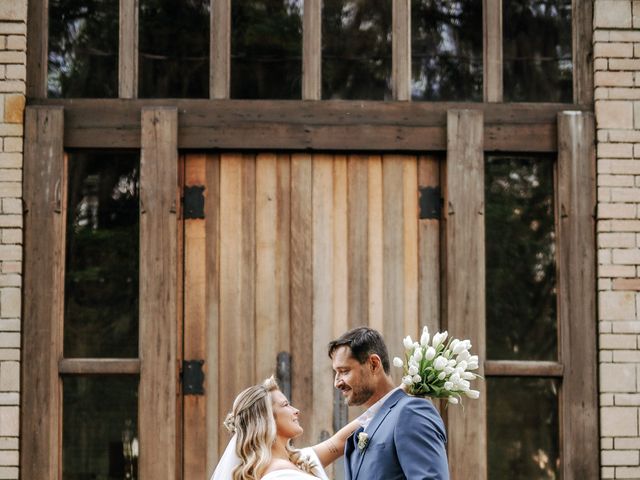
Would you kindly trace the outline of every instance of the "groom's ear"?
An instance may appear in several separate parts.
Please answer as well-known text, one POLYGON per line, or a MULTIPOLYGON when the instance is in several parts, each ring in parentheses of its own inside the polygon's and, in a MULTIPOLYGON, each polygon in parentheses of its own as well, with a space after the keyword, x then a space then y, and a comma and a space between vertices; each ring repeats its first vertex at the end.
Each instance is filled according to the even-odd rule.
POLYGON ((382 363, 380 357, 376 354, 371 354, 368 359, 369 367, 370 368, 372 373, 374 373, 382 369, 382 363))

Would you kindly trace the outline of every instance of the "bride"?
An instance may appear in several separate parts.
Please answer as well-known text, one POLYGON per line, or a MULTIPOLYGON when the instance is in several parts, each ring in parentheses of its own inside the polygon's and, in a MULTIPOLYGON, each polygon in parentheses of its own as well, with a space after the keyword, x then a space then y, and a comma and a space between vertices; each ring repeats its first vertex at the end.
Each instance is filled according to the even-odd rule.
POLYGON ((292 439, 302 434, 303 430, 298 421, 299 411, 289 403, 286 397, 279 389, 273 377, 261 384, 250 387, 241 392, 235 399, 232 411, 225 421, 225 426, 233 435, 213 475, 210 480, 299 480, 328 479, 323 467, 331 463, 343 454, 345 441, 359 426, 359 421, 355 420, 348 424, 327 440, 314 446, 299 450, 290 445, 292 439))

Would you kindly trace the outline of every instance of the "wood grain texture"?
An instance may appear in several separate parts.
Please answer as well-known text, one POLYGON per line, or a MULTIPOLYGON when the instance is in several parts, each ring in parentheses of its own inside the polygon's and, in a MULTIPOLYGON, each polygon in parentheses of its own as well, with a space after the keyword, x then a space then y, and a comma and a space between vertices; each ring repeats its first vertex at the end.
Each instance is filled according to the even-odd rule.
POLYGON ((555 362, 539 361, 484 361, 485 376, 524 376, 547 377, 562 377, 564 370, 563 364, 555 362))
POLYGON ((138 18, 139 4, 138 0, 120 0, 119 7, 119 21, 120 25, 119 32, 119 52, 118 56, 119 68, 118 78, 119 92, 119 97, 129 99, 137 98, 138 94, 138 18))
POLYGON ((595 158, 595 121, 592 113, 570 111, 558 115, 558 215, 559 220, 558 243, 558 265, 560 352, 560 359, 564 366, 564 373, 561 397, 562 434, 564 439, 563 477, 568 478, 597 478, 599 472, 598 457, 598 444, 592 440, 598 436, 597 365, 597 317, 595 296, 596 288, 595 228, 594 219, 596 205, 595 158))
POLYGON ((305 0, 303 11, 303 61, 302 84, 302 98, 305 100, 321 100, 321 89, 322 81, 321 76, 322 54, 322 19, 321 15, 322 7, 322 0, 305 0))
MULTIPOLYGON (((448 203, 446 207, 447 259, 447 325, 449 334, 457 338, 469 338, 477 348, 477 353, 481 359, 485 358, 485 301, 484 194, 483 115, 479 110, 449 111, 448 118, 447 182, 448 203)), ((482 381, 477 387, 481 393, 480 399, 466 404, 464 414, 454 412, 448 414, 449 452, 449 462, 452 480, 467 478, 469 472, 474 472, 474 478, 483 480, 487 479, 486 390, 482 381)), ((482 366, 477 373, 484 375, 482 366)))
POLYGON ((348 227, 348 210, 347 206, 348 188, 348 176, 347 157, 343 155, 335 155, 333 163, 333 206, 334 224, 333 229, 334 235, 333 278, 332 282, 333 292, 333 306, 332 339, 338 337, 348 329, 349 292, 350 288, 348 278, 349 272, 348 227))
POLYGON ((369 297, 368 292, 368 204, 368 157, 360 155, 350 155, 347 163, 348 175, 348 206, 348 243, 349 269, 348 273, 349 295, 348 329, 368 324, 369 297))
POLYGON ((411 95, 410 91, 411 75, 411 0, 392 0, 392 95, 395 100, 404 101, 410 100, 411 95))
POLYGON ((593 47, 593 6, 594 2, 591 0, 572 0, 572 48, 573 66, 574 70, 573 75, 573 99, 574 103, 584 105, 593 105, 594 95, 593 47))
POLYGON ((210 30, 211 39, 210 58, 210 98, 215 99, 227 99, 230 95, 230 80, 231 30, 231 0, 213 0, 211 5, 210 30))
POLYGON ((61 447, 61 383, 58 374, 58 361, 62 356, 62 332, 64 301, 65 216, 66 202, 65 164, 61 137, 64 127, 63 108, 27 107, 25 123, 25 150, 24 154, 25 256, 24 298, 30 300, 24 302, 22 330, 25 340, 22 346, 22 368, 31 373, 22 377, 22 388, 25 393, 22 402, 20 435, 24 446, 28 446, 29 454, 20 455, 20 468, 22 477, 37 480, 57 478, 61 469, 59 452, 61 447))
POLYGON ((403 271, 403 318, 402 331, 405 335, 410 334, 416 339, 419 335, 419 315, 418 288, 419 266, 418 243, 418 165, 416 156, 404 156, 403 161, 403 249, 404 260, 403 271))
POLYGON ((369 326, 382 333, 384 329, 384 313, 383 309, 384 297, 384 244, 383 201, 383 161, 381 156, 373 155, 368 157, 368 279, 368 308, 369 326))
POLYGON ((140 277, 146 280, 140 283, 140 354, 142 362, 142 371, 139 390, 140 460, 140 476, 147 478, 173 478, 177 473, 178 466, 176 461, 178 432, 176 423, 177 407, 177 308, 176 293, 178 289, 177 268, 177 207, 178 185, 177 130, 177 110, 172 108, 143 108, 142 113, 142 138, 140 184, 140 252, 147 252, 140 259, 140 277))
POLYGON ((483 15, 484 33, 483 37, 484 79, 483 85, 484 93, 484 102, 503 102, 503 50, 502 43, 503 39, 502 28, 502 0, 483 0, 483 15))
POLYGON ((278 199, 277 220, 276 265, 276 274, 278 306, 277 316, 278 320, 278 352, 291 352, 290 325, 290 259, 291 237, 291 157, 287 154, 277 154, 277 195, 278 199))
POLYGON ((27 3, 27 37, 29 46, 27 50, 26 89, 27 96, 31 98, 45 98, 47 94, 48 58, 49 9, 47 0, 32 0, 27 3))
POLYGON ((60 374, 73 375, 129 375, 140 374, 141 368, 141 364, 140 359, 132 359, 98 358, 90 359, 85 358, 81 359, 61 359, 58 363, 58 370, 60 374))

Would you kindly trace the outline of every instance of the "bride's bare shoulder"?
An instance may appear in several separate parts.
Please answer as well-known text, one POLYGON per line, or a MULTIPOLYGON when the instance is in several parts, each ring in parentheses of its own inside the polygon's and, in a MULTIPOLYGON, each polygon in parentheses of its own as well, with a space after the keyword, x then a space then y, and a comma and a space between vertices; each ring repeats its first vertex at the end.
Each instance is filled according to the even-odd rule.
POLYGON ((267 467, 264 472, 264 475, 275 471, 289 469, 297 469, 297 467, 291 462, 287 460, 278 458, 276 459, 272 459, 267 467))

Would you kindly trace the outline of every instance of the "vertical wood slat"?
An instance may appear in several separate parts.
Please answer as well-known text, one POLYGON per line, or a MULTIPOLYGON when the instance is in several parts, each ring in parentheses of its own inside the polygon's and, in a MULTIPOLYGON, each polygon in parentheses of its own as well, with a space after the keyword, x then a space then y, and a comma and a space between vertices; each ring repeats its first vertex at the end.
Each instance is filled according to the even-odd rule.
MULTIPOLYGON (((206 315, 207 269, 207 213, 205 209, 205 218, 184 218, 184 299, 183 356, 185 360, 201 359, 205 361, 204 368, 208 371, 209 363, 207 356, 207 319, 206 315)), ((200 395, 184 395, 183 400, 183 478, 204 478, 206 474, 207 433, 206 435, 207 397, 200 395)), ((207 156, 203 154, 186 155, 184 188, 206 185, 207 156)))
MULTIPOLYGON (((309 388, 313 380, 313 364, 308 360, 309 352, 313 352, 313 336, 309 334, 313 329, 312 224, 312 159, 310 154, 293 154, 291 162, 291 245, 290 252, 291 298, 291 331, 292 375, 292 403, 303 412, 311 412, 313 407, 313 389, 309 388)), ((300 445, 310 445, 313 441, 307 429, 300 440, 300 445)))
POLYGON ((484 77, 483 81, 484 87, 484 102, 503 102, 503 59, 502 36, 502 0, 483 0, 483 43, 484 51, 483 55, 484 61, 484 77))
POLYGON ((370 327, 383 333, 384 327, 383 297, 384 289, 384 262, 383 233, 384 229, 383 218, 383 161, 381 156, 370 156, 368 160, 368 259, 368 302, 369 306, 368 313, 370 327))
POLYGON ((410 99, 411 63, 411 0, 393 0, 392 5, 392 91, 394 100, 406 101, 410 99))
POLYGON ((403 233, 404 275, 403 288, 404 292, 403 307, 404 313, 403 317, 404 321, 401 331, 405 334, 411 334, 413 338, 417 338, 419 329, 418 296, 419 259, 418 252, 418 165, 416 156, 405 156, 403 162, 403 233))
POLYGON ((322 11, 322 0, 305 0, 303 11, 303 65, 302 98, 305 100, 321 100, 321 86, 322 42, 322 19, 321 15, 322 11))
POLYGON ((231 47, 230 43, 231 27, 231 0, 212 0, 210 24, 210 35, 211 41, 210 56, 210 98, 215 99, 225 99, 230 97, 230 63, 231 47))
POLYGON ((137 97, 138 87, 138 0, 120 0, 119 9, 119 57, 119 75, 118 79, 119 89, 119 97, 130 99, 137 97))
POLYGON ((219 249, 220 239, 219 234, 220 206, 220 154, 207 155, 205 179, 206 192, 205 199, 206 235, 205 270, 206 274, 205 313, 205 318, 207 333, 206 341, 205 376, 207 448, 206 457, 206 466, 207 476, 212 473, 218 460, 219 450, 219 431, 222 420, 219 415, 219 350, 219 343, 220 321, 219 316, 220 292, 219 288, 220 280, 219 274, 220 266, 219 249))
POLYGON ((28 107, 26 111, 25 134, 29 141, 25 142, 24 163, 25 245, 29 253, 25 256, 24 303, 23 334, 28 341, 23 342, 22 369, 30 373, 22 377, 22 387, 28 394, 23 397, 20 429, 23 445, 29 445, 29 453, 20 456, 22 477, 37 480, 59 478, 59 454, 61 446, 61 383, 58 374, 58 361, 62 355, 62 329, 64 301, 65 213, 66 186, 63 147, 63 109, 59 107, 28 107))
POLYGON ((348 275, 349 267, 347 198, 348 194, 348 178, 347 157, 343 155, 335 155, 333 161, 333 185, 334 235, 333 278, 332 282, 333 290, 333 311, 332 334, 333 338, 337 338, 348 329, 348 319, 349 289, 348 275))
POLYGON ((33 98, 45 98, 47 94, 48 56, 48 31, 49 33, 48 19, 49 9, 48 4, 48 0, 30 0, 27 4, 27 15, 28 19, 27 26, 28 47, 27 52, 27 79, 26 92, 28 97, 33 98))
MULTIPOLYGON (((447 116, 447 189, 448 199, 446 223, 447 241, 447 292, 448 332, 458 338, 469 338, 477 346, 477 354, 484 359, 485 329, 484 190, 483 126, 483 115, 481 111, 467 110, 451 110, 447 116)), ((449 413, 449 463, 453 480, 467 478, 470 472, 474 472, 474 478, 481 480, 487 479, 486 434, 486 390, 482 382, 477 386, 481 393, 480 400, 466 402, 464 412, 458 411, 449 413)), ((477 372, 483 376, 483 367, 477 372)))
POLYGON ((178 189, 177 126, 177 108, 154 107, 142 109, 142 115, 140 200, 141 204, 140 235, 140 251, 144 253, 140 259, 140 298, 140 354, 142 363, 139 394, 140 456, 140 476, 144 478, 173 479, 177 472, 176 450, 177 434, 176 419, 177 411, 177 298, 177 199, 178 189))
POLYGON ((592 41, 593 33, 593 0, 572 0, 572 53, 574 70, 573 75, 573 99, 574 103, 584 105, 593 103, 594 96, 593 61, 593 45, 592 41))
POLYGON ((278 352, 290 352, 290 252, 291 218, 291 159, 289 154, 279 154, 277 158, 277 195, 278 199, 277 220, 276 269, 276 275, 278 302, 278 322, 279 340, 278 352))
POLYGON ((558 114, 558 211, 559 225, 558 246, 560 345, 560 358, 564 368, 561 402, 562 435, 563 439, 563 478, 597 478, 599 474, 598 455, 598 443, 594 441, 598 436, 597 371, 597 333, 596 328, 597 322, 595 297, 596 287, 595 229, 594 216, 596 203, 595 184, 595 127, 593 114, 589 112, 563 112, 558 114))

